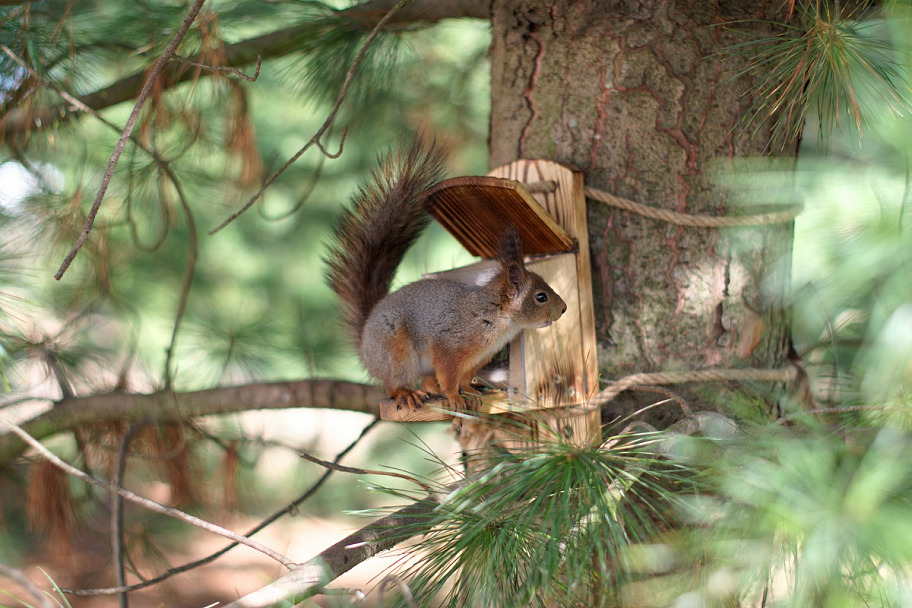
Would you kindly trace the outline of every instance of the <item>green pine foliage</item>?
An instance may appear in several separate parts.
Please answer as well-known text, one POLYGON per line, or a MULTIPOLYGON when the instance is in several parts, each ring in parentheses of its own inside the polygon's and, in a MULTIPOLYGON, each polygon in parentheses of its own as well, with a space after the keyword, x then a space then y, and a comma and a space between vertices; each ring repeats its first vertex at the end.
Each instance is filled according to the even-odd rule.
MULTIPOLYGON (((692 486, 686 467, 658 460, 654 452, 657 436, 642 435, 620 438, 605 446, 583 447, 561 442, 511 449, 495 449, 483 455, 490 466, 459 481, 456 488, 445 492, 430 522, 420 522, 417 526, 433 525, 433 530, 408 550, 421 559, 404 567, 401 573, 420 605, 434 605, 435 598, 448 606, 612 606, 624 584, 640 566, 628 555, 630 548, 654 538, 670 525, 668 520, 681 496, 692 486)), ((413 534, 405 528, 403 536, 413 534)))
MULTIPOLYGON (((823 0, 800 0, 791 3, 796 14, 795 23, 775 24, 783 32, 773 37, 756 39, 731 47, 728 52, 748 55, 752 61, 749 71, 756 83, 751 92, 754 104, 745 116, 746 126, 774 117, 773 141, 789 141, 800 137, 809 120, 816 120, 821 139, 841 126, 851 125, 862 136, 866 119, 885 110, 896 116, 907 116, 912 109, 912 94, 907 85, 906 75, 898 65, 903 51, 896 43, 905 44, 901 37, 891 39, 878 8, 868 1, 840 3, 823 0)), ((903 9, 903 3, 897 2, 895 9, 903 9)))

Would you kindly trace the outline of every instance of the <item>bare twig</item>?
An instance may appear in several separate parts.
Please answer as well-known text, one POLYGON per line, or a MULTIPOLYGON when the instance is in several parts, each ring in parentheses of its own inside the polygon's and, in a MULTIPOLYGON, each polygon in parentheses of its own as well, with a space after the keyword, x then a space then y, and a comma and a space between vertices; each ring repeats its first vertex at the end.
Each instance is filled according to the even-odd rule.
MULTIPOLYGON (((284 164, 267 178, 257 192, 238 210, 209 232, 210 235, 219 231, 242 215, 260 199, 267 188, 308 150, 319 142, 332 126, 338 112, 347 95, 355 74, 363 59, 368 49, 383 28, 396 12, 407 4, 410 0, 401 0, 377 23, 360 48, 345 76, 342 86, 330 111, 324 122, 308 142, 284 164)), ((322 146, 318 146, 323 151, 322 146)))
POLYGON ((35 599, 42 608, 55 608, 54 603, 29 579, 19 570, 0 564, 0 575, 13 581, 19 585, 35 599))
MULTIPOLYGON (((126 585, 126 579, 124 561, 123 512, 123 497, 115 493, 112 497, 111 530, 112 558, 114 563, 116 584, 122 587, 126 585)), ((115 486, 123 487, 123 479, 125 474, 126 462, 130 444, 137 433, 151 422, 147 417, 132 424, 123 437, 118 452, 117 462, 113 482, 115 486)), ((127 592, 125 591, 118 596, 119 608, 128 608, 128 601, 127 592)))
POLYGON ((120 156, 139 117, 140 112, 146 100, 149 96, 155 82, 167 63, 171 58, 204 4, 205 0, 195 0, 184 20, 163 54, 153 67, 138 97, 131 113, 111 156, 99 190, 84 223, 82 231, 73 247, 64 260, 55 276, 56 280, 60 280, 82 247, 90 232, 120 156))
POLYGON ((378 586, 377 604, 378 608, 385 608, 385 599, 384 595, 387 587, 394 585, 399 588, 402 595, 402 599, 407 603, 410 608, 419 608, 408 585, 404 580, 397 576, 390 574, 383 578, 378 586))
POLYGON ((192 59, 174 54, 173 59, 182 63, 190 65, 212 72, 226 72, 247 80, 249 82, 255 82, 258 78, 261 67, 262 60, 262 56, 258 55, 256 62, 255 72, 252 77, 245 74, 238 68, 231 66, 214 66, 201 63, 192 59))
POLYGON ((320 141, 316 141, 315 144, 317 146, 324 157, 332 159, 336 159, 340 157, 343 152, 345 139, 348 131, 348 126, 344 126, 340 138, 338 151, 334 153, 329 153, 320 141))
POLYGON ((651 409, 673 402, 675 402, 681 407, 684 417, 689 417, 693 415, 693 411, 682 397, 671 391, 658 386, 641 385, 630 387, 630 390, 648 392, 654 392, 665 395, 668 398, 645 406, 637 410, 613 424, 621 424, 630 420, 651 409))
MULTIPOLYGON (((137 590, 152 586, 177 575, 210 563, 240 544, 234 541, 212 554, 195 561, 184 564, 170 569, 160 575, 140 583, 127 586, 91 589, 62 589, 66 593, 79 596, 106 595, 137 590)), ((332 469, 327 469, 321 477, 306 491, 282 509, 277 511, 246 532, 244 536, 251 537, 286 514, 294 513, 302 503, 314 495, 333 473, 332 469)), ((360 441, 381 421, 376 417, 371 423, 364 427, 358 438, 336 456, 333 463, 337 463, 361 442, 360 441)))
POLYGON ((258 206, 259 215, 268 221, 279 221, 287 218, 298 212, 309 199, 316 188, 322 175, 323 169, 327 156, 321 155, 309 179, 309 183, 292 208, 275 216, 269 216, 265 210, 264 206, 258 206))
POLYGON ((65 462, 52 453, 39 441, 27 433, 19 426, 1 417, 0 424, 17 435, 44 458, 68 474, 82 481, 116 494, 149 510, 178 520, 202 529, 225 537, 245 545, 260 552, 277 561, 288 568, 293 568, 296 564, 286 557, 259 543, 220 526, 170 507, 161 504, 106 481, 91 476, 65 462))
MULTIPOLYGON (((138 224, 133 215, 134 170, 136 150, 140 145, 135 145, 131 150, 128 165, 128 172, 127 181, 128 189, 124 207, 126 216, 125 220, 130 230, 133 246, 142 252, 153 252, 159 249, 169 234, 171 221, 171 212, 164 196, 157 197, 159 206, 163 215, 162 228, 154 241, 150 245, 143 244, 140 237, 138 224)), ((138 140, 132 135, 131 140, 138 144, 138 140)))
POLYGON ((257 208, 260 210, 260 215, 270 221, 276 221, 284 219, 293 215, 298 212, 307 201, 315 190, 321 176, 326 158, 335 159, 340 157, 343 151, 345 138, 348 130, 347 126, 343 128, 339 143, 339 150, 335 153, 331 153, 327 151, 321 142, 315 142, 321 153, 318 163, 310 177, 309 183, 292 208, 276 216, 267 216, 262 206, 257 208))
MULTIPOLYGON (((171 340, 167 350, 164 370, 165 390, 170 390, 172 386, 172 380, 171 365, 181 322, 185 313, 196 265, 198 250, 197 231, 194 218, 180 183, 171 178, 187 221, 189 236, 189 248, 187 261, 172 332, 171 340)), ((166 173, 171 176, 170 167, 166 173)))
POLYGON ((299 450, 296 455, 304 459, 329 469, 341 472, 351 473, 365 475, 377 475, 394 477, 403 479, 417 485, 427 492, 433 491, 430 486, 411 476, 401 473, 397 473, 389 471, 378 471, 346 466, 322 460, 299 450))

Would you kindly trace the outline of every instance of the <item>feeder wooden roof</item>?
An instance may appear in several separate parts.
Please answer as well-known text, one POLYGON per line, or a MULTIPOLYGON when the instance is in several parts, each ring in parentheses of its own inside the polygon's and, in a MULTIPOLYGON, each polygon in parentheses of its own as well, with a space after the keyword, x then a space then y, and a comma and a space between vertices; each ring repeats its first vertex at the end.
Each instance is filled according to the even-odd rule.
POLYGON ((578 243, 542 207, 528 190, 518 181, 494 177, 480 176, 455 177, 440 183, 428 193, 425 204, 430 214, 456 238, 471 254, 489 259, 497 257, 500 240, 506 229, 511 225, 515 226, 521 237, 524 255, 541 255, 574 251, 578 243))

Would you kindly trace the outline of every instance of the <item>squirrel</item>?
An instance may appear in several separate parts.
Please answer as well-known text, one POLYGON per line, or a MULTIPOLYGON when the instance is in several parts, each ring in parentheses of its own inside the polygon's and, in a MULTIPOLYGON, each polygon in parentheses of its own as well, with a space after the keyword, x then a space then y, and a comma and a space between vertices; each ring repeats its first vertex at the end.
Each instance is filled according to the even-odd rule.
POLYGON ((381 383, 400 410, 404 406, 415 412, 432 393, 441 394, 455 410, 473 409, 463 397, 477 371, 524 328, 547 328, 566 311, 567 305, 540 276, 525 269, 519 233, 511 226, 503 236, 499 254, 500 269, 487 284, 479 286, 443 279, 421 279, 389 294, 394 274, 406 252, 431 220, 423 205, 426 191, 443 179, 443 154, 435 144, 423 145, 418 139, 406 150, 385 154, 368 182, 363 184, 337 223, 326 259, 326 281, 340 298, 345 308, 344 318, 366 370, 381 383))

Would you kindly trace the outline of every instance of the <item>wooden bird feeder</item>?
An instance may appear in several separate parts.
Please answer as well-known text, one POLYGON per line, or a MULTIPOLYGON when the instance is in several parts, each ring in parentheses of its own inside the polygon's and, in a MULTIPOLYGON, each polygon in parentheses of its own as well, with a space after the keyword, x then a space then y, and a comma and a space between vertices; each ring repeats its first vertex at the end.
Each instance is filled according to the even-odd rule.
MULTIPOLYGON (((597 359, 586 212, 582 173, 559 163, 537 160, 520 160, 492 171, 488 176, 458 177, 442 182, 429 193, 426 202, 429 213, 470 252, 484 260, 469 266, 428 276, 482 284, 497 270, 498 243, 509 225, 515 226, 521 237, 527 268, 543 277, 568 305, 566 313, 548 328, 524 330, 508 347, 508 360, 499 370, 486 368, 478 375, 488 380, 479 389, 481 414, 497 414, 543 409, 585 407, 589 398, 598 391, 597 359)), ((408 422, 445 420, 451 417, 443 401, 432 400, 414 412, 396 406, 389 400, 381 403, 381 419, 408 422)), ((588 442, 598 438, 598 408, 586 408, 585 423, 574 423, 572 432, 588 442)))

